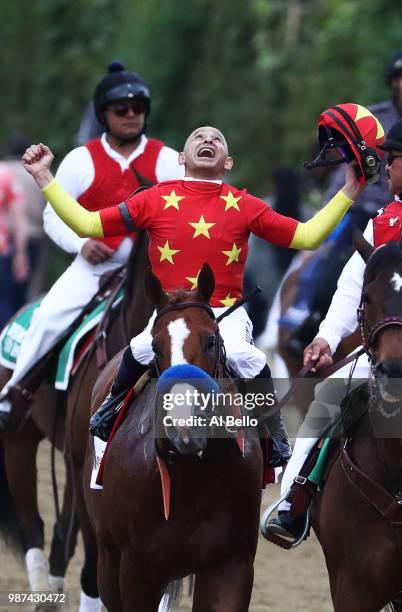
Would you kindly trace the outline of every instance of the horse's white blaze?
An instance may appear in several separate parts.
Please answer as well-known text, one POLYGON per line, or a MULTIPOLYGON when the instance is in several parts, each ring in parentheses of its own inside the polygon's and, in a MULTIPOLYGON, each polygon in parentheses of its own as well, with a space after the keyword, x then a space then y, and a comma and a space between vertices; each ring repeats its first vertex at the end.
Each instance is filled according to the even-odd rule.
POLYGON ((194 386, 186 381, 182 383, 177 383, 173 385, 170 391, 171 401, 171 407, 167 413, 173 420, 176 424, 181 419, 187 420, 192 417, 193 402, 196 390, 194 386))
POLYGON ((396 292, 399 292, 402 286, 402 277, 399 273, 395 272, 394 273, 394 274, 390 281, 393 288, 396 292))
POLYGON ((181 318, 168 323, 168 331, 170 335, 171 339, 171 365, 177 365, 182 364, 187 362, 184 356, 183 349, 184 343, 186 339, 190 334, 190 332, 183 318, 181 318))

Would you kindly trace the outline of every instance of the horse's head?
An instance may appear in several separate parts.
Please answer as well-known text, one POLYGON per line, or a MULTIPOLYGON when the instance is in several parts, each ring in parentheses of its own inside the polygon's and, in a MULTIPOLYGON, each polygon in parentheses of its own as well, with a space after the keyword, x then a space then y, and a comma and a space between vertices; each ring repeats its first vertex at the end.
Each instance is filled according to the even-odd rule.
POLYGON ((373 371, 376 379, 382 400, 389 403, 400 402, 402 398, 402 244, 394 241, 375 249, 363 237, 360 231, 356 231, 354 235, 354 245, 366 263, 363 284, 361 303, 359 310, 359 320, 363 340, 363 344, 371 359, 373 371))
POLYGON ((218 390, 217 384, 212 377, 217 375, 221 364, 222 352, 222 345, 214 315, 209 303, 215 284, 213 272, 205 263, 198 276, 198 286, 196 291, 178 290, 169 294, 164 291, 158 278, 149 270, 146 275, 145 284, 147 295, 158 311, 152 331, 155 364, 159 378, 157 386, 162 398, 162 411, 164 428, 169 439, 178 452, 188 454, 196 454, 205 449, 207 444, 205 427, 199 427, 202 422, 197 417, 205 418, 206 399, 218 390))

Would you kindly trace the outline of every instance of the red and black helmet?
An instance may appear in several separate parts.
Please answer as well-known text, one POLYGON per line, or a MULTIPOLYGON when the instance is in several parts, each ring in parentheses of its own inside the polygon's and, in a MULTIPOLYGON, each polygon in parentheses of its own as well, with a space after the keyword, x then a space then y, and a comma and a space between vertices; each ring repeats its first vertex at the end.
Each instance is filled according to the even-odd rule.
POLYGON ((357 161, 358 165, 357 173, 360 184, 373 183, 378 180, 381 161, 384 154, 379 147, 384 140, 384 129, 376 117, 366 108, 357 104, 347 103, 331 107, 324 111, 320 116, 318 124, 318 137, 320 152, 316 159, 306 167, 311 167, 357 161), (337 159, 326 159, 326 153, 330 150, 336 150, 339 156, 337 159))

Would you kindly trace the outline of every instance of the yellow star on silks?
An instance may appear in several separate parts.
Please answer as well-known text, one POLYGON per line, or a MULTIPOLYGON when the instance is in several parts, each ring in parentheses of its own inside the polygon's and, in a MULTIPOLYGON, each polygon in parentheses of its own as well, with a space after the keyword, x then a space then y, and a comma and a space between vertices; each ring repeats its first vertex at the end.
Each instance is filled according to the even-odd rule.
POLYGON ((201 268, 198 272, 196 277, 186 277, 187 280, 192 284, 191 289, 192 290, 196 289, 198 286, 198 277, 201 270, 201 268))
POLYGON ((239 260, 239 256, 241 252, 242 249, 237 248, 236 244, 234 242, 232 248, 230 251, 223 251, 221 252, 227 256, 228 256, 228 260, 225 265, 228 265, 234 262, 238 262, 239 260))
POLYGON ((157 247, 161 254, 160 261, 161 262, 165 260, 168 260, 172 265, 173 263, 174 265, 173 256, 179 252, 181 251, 179 250, 170 249, 168 240, 165 244, 163 247, 159 246, 157 247))
POLYGON ((223 306, 230 307, 235 303, 237 298, 233 297, 230 297, 230 293, 223 299, 225 300, 219 300, 222 305, 223 303, 223 306))
POLYGON ((203 235, 210 239, 209 230, 211 227, 215 225, 215 223, 209 223, 205 222, 204 216, 202 214, 198 222, 189 222, 189 223, 195 230, 193 237, 194 238, 198 236, 203 235))
POLYGON ((231 208, 235 208, 236 210, 241 211, 239 207, 238 202, 241 198, 241 196, 235 198, 231 191, 229 191, 227 195, 228 196, 220 196, 220 198, 224 200, 226 203, 225 207, 225 211, 229 210, 231 208))
POLYGON ((167 196, 162 196, 162 197, 166 202, 165 207, 164 205, 164 210, 168 209, 170 207, 174 207, 178 210, 180 210, 179 207, 179 203, 183 198, 184 200, 184 196, 180 196, 176 195, 174 190, 172 190, 170 194, 167 196))

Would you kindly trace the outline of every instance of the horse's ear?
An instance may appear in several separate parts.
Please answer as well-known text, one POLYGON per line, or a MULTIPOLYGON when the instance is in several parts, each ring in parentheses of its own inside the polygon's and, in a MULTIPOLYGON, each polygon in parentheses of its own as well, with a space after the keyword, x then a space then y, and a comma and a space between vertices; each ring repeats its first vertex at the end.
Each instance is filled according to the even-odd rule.
POLYGON ((210 266, 205 262, 198 276, 197 295, 203 302, 209 303, 215 288, 215 281, 213 272, 210 266))
POLYGON ((375 249, 369 242, 365 240, 363 234, 359 228, 355 227, 353 234, 353 243, 356 249, 359 253, 364 261, 366 263, 369 258, 375 249))
POLYGON ((158 309, 163 308, 166 304, 168 300, 167 296, 162 287, 162 285, 159 279, 152 271, 150 267, 148 267, 145 272, 145 276, 144 281, 145 291, 148 298, 158 309))

